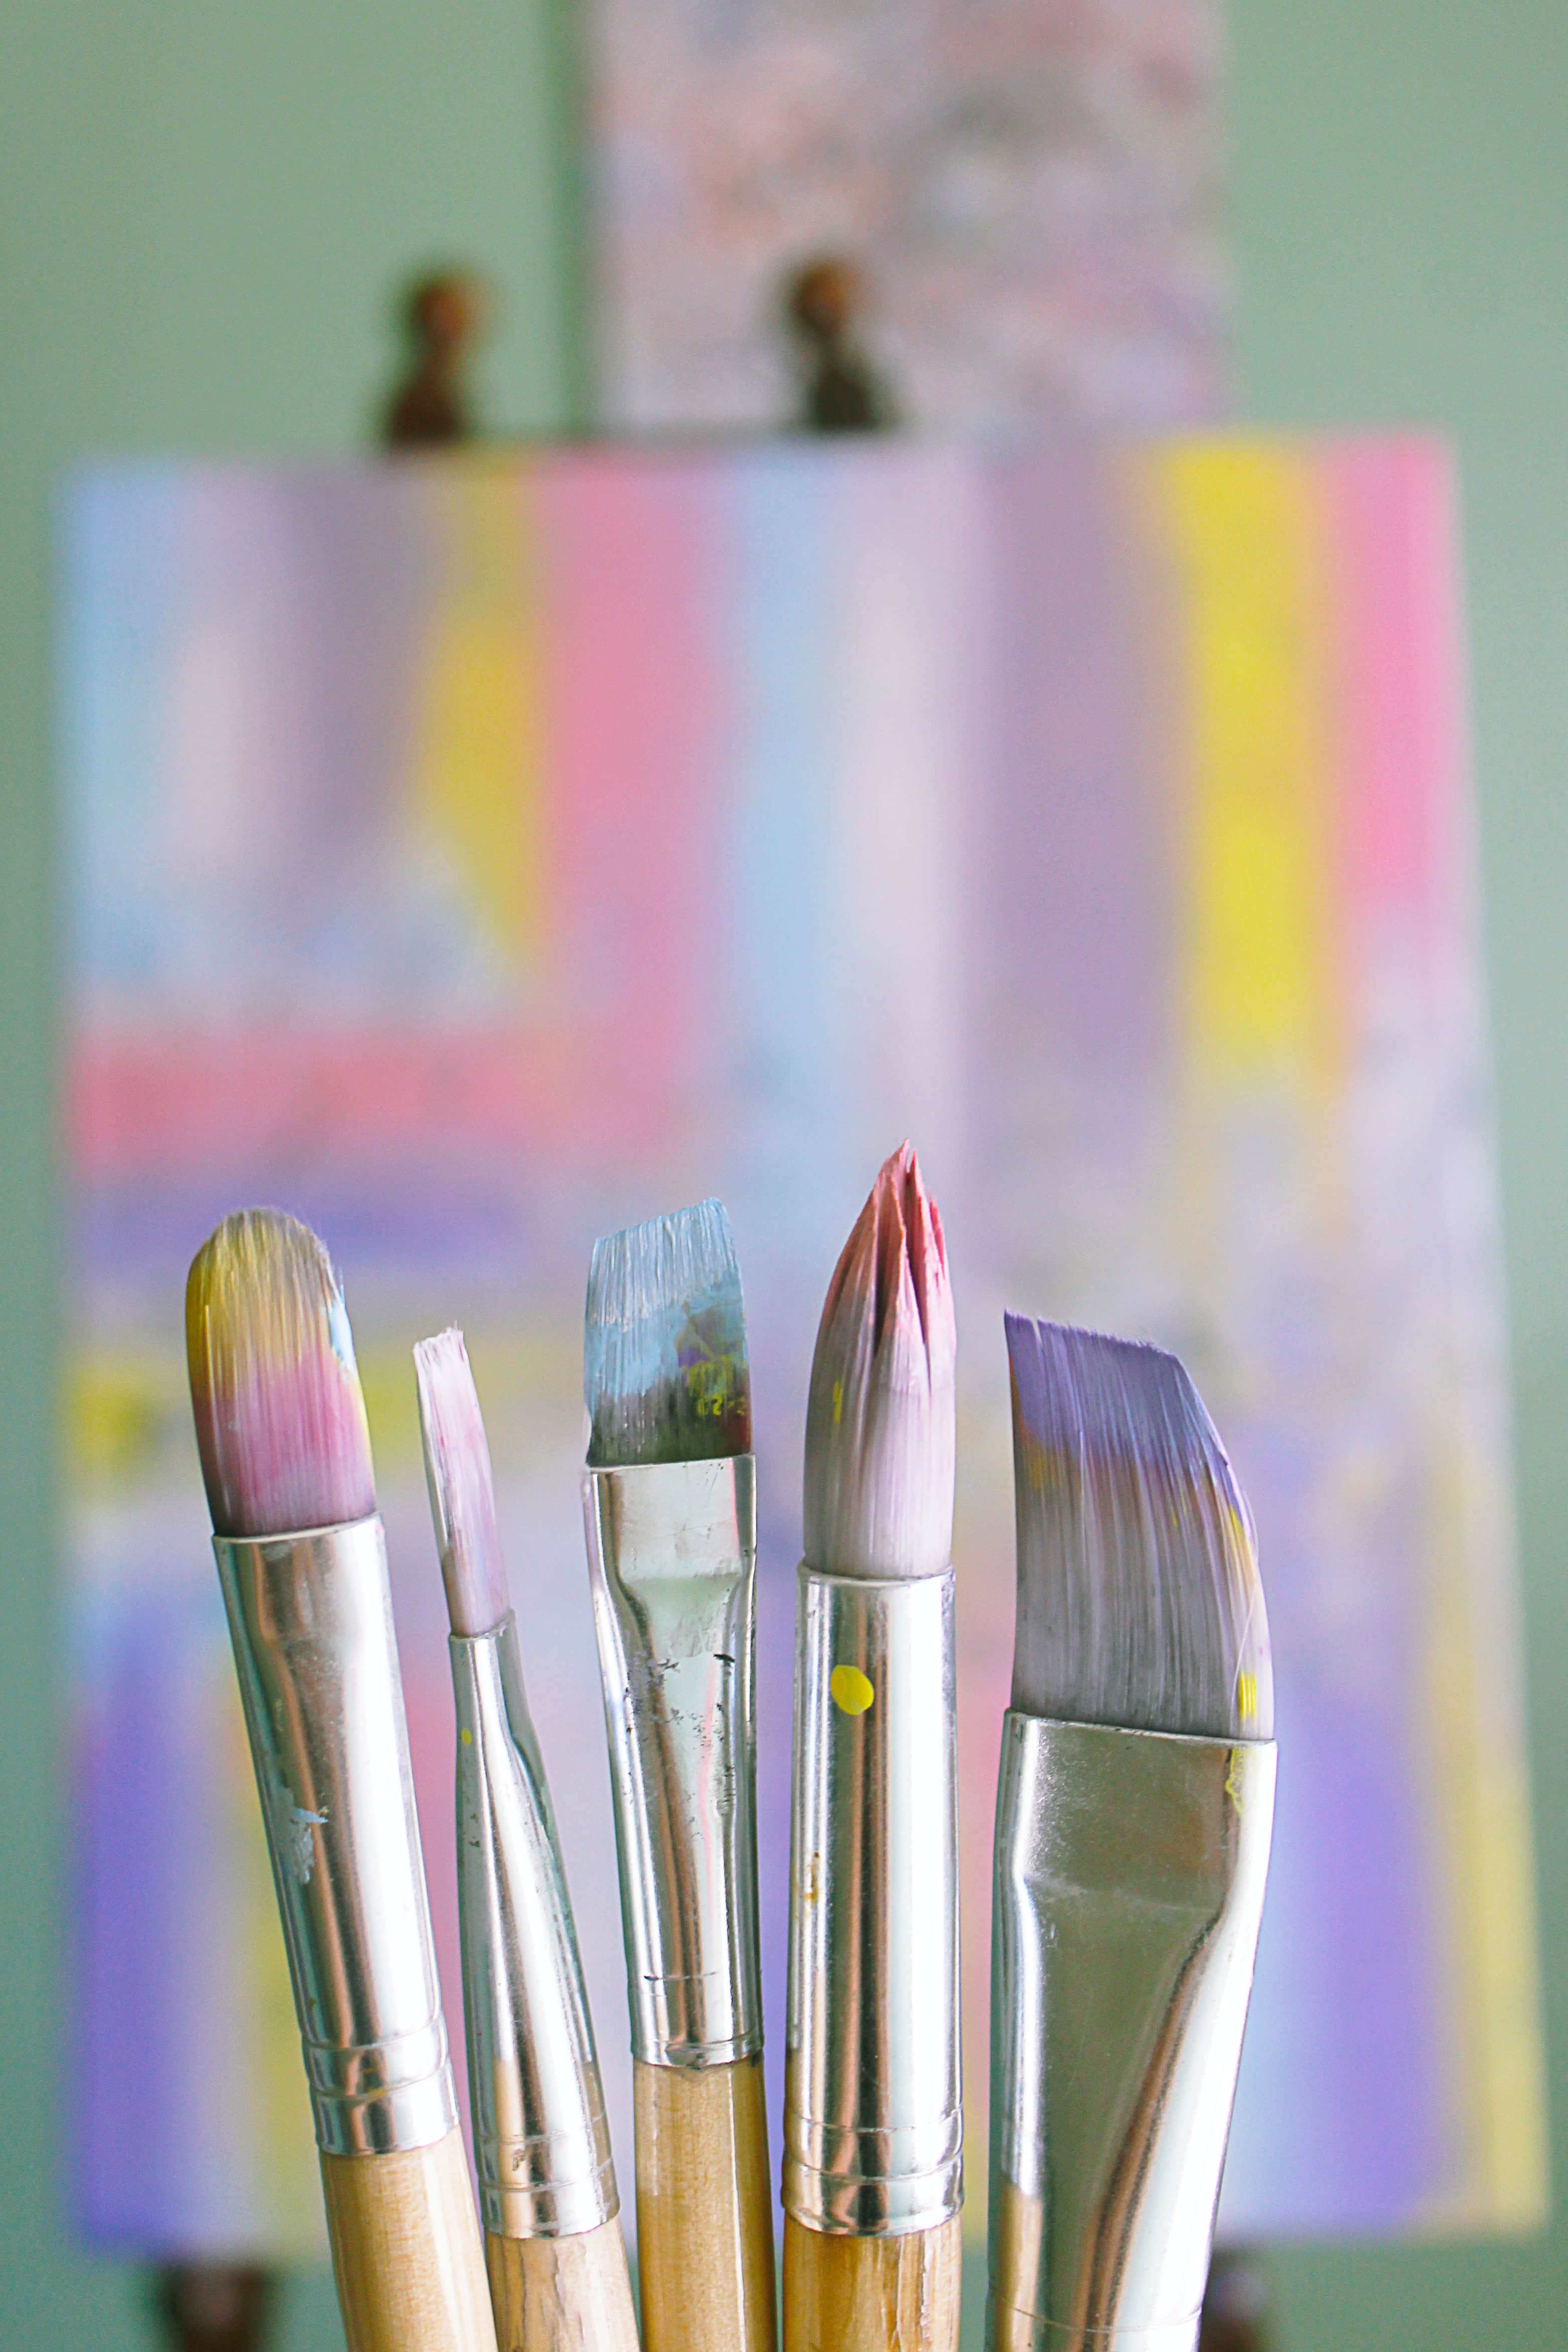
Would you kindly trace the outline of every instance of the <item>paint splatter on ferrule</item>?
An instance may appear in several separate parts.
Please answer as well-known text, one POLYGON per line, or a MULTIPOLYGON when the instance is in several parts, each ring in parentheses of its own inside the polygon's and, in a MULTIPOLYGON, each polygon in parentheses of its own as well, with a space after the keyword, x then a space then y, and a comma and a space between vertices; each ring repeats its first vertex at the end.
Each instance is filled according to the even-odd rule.
POLYGON ((695 2068, 731 2063, 762 2050, 762 2017, 757 1916, 754 1688, 756 1533, 754 1460, 748 1455, 585 1472, 583 1488, 586 1534, 609 1738, 633 2053, 643 2063, 695 2068))
POLYGON ((884 1581, 830 1577, 801 1567, 798 1607, 783 2205, 797 2221, 820 2232, 883 2236, 934 2228, 961 2210, 962 2193, 953 1574, 884 1581))

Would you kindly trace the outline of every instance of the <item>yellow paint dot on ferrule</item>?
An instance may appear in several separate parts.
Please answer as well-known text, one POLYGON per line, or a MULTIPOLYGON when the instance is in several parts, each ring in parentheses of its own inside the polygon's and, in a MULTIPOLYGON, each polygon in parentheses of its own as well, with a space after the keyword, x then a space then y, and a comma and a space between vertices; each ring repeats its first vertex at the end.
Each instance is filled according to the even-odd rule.
POLYGON ((471 1729, 466 1727, 462 1727, 460 1733, 461 1743, 465 1746, 471 1746, 473 1742, 473 1735, 471 1729))
POLYGON ((829 1682, 830 1694, 834 1703, 842 1713, 852 1717, 861 1716, 871 1707, 875 1698, 874 1685, 860 1668, 851 1664, 839 1664, 832 1669, 829 1682))

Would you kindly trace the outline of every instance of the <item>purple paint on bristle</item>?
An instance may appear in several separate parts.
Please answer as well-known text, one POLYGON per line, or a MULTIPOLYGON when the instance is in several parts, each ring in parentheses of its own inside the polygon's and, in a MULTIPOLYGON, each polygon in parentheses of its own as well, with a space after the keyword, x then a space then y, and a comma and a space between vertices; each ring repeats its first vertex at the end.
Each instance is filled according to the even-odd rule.
POLYGON ((481 1411, 461 1330, 454 1328, 415 1344, 414 1355, 427 1483, 452 1629, 459 1636, 474 1638, 490 1632, 506 1618, 510 1605, 497 1526, 490 1455, 481 1411))
POLYGON ((1019 1583, 1012 1706, 1031 1716, 1207 1737, 1271 1738, 1273 1700, 1267 1618, 1249 1508, 1214 1424, 1180 1360, 1155 1347, 1009 1313, 1005 1320, 1012 1387, 1019 1583))
POLYGON ((341 1289, 325 1247, 308 1227, 279 1211, 250 1209, 225 1219, 199 1251, 190 1271, 185 1302, 188 1367, 197 1443, 215 1534, 258 1538, 346 1524, 371 1516, 375 1508, 374 1477, 363 1401, 341 1289))

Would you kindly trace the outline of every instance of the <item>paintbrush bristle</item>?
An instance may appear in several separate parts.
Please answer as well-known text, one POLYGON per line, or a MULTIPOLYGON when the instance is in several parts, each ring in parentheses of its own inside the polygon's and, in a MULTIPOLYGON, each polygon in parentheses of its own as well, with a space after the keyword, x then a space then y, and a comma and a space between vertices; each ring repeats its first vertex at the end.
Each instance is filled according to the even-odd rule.
POLYGON ((720 1202, 712 1201, 620 1231, 595 1243, 590 1272, 585 1327, 584 1393, 591 1425, 587 1464, 591 1467, 622 1467, 733 1456, 751 1450, 750 1391, 742 1286, 728 1218, 720 1202))
POLYGON ((308 1226, 280 1212, 261 1208, 226 1217, 199 1251, 191 1267, 185 1297, 188 1368, 199 1452, 214 1531, 221 1536, 258 1537, 341 1525, 370 1516, 375 1509, 373 1470, 363 1401, 341 1288, 326 1249, 308 1226))
POLYGON ((497 1525, 490 1454, 476 1391, 462 1332, 453 1328, 417 1343, 413 1349, 426 1478, 452 1631, 472 1638, 490 1632, 505 1619, 510 1606, 497 1525))
POLYGON ((1267 1621, 1250 1516, 1214 1425, 1179 1360, 1153 1347, 1009 1314, 1006 1328, 1011 1373, 1018 1556, 1018 1605, 1012 1707, 1035 1717, 1218 1738, 1271 1738, 1273 1695, 1267 1621))
POLYGON ((906 1141, 883 1165, 829 1285, 814 1354, 808 1403, 804 1497, 804 1557, 820 1572, 873 1579, 924 1576, 946 1570, 951 1560, 956 1438, 956 1327, 940 1216, 924 1186, 915 1152, 906 1141))

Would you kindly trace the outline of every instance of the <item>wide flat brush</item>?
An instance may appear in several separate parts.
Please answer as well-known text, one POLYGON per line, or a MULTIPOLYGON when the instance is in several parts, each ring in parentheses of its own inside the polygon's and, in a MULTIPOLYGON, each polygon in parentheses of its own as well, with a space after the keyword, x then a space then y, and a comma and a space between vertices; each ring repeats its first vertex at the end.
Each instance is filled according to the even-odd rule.
POLYGON ((344 1301, 326 1251, 306 1226, 267 1209, 228 1217, 193 1263, 186 1300, 189 1373, 199 1451, 304 2048, 338 2291, 350 2352, 496 2352, 476 2210, 456 2114, 423 1869, 386 1565, 362 1400, 344 1301))
POLYGON ((458 1889, 470 2096, 486 2253, 500 2352, 636 2352, 637 2336, 598 2065, 569 1900, 545 1776, 528 1709, 497 1526, 489 1449, 463 1336, 453 1328, 414 1348, 425 1467, 452 1630, 450 1646, 455 1706, 458 1889))
POLYGON ((962 2178, 959 2066, 953 1529, 956 1334, 941 1223, 907 1143, 886 1162, 831 1277, 816 1347, 809 1398, 797 1642, 783 2202, 785 2352, 952 2352, 958 2339, 962 2178))
POLYGON ((585 1331, 585 1394, 591 1433, 584 1486, 585 1522, 611 1750, 632 2035, 639 2271, 647 2352, 771 2352, 776 2328, 757 1922, 754 1726, 755 1494, 743 1296, 727 1216, 712 1201, 601 1240, 592 1255, 585 1331))
POLYGON ((989 2342, 991 2352, 1191 2352, 1196 2344, 1266 1881, 1276 1771, 1267 1622, 1248 1508, 1209 1417, 1178 1360, 1153 1348, 1009 1315, 1019 1586, 1012 1705, 1005 1720, 997 1822, 993 1937, 989 2342))

